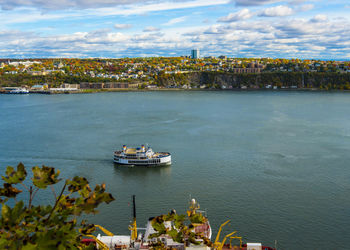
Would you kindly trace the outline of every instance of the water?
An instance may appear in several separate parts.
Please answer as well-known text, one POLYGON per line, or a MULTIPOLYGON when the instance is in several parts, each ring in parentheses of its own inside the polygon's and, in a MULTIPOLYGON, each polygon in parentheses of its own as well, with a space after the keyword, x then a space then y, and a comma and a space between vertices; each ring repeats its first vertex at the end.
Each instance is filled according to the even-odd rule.
MULTIPOLYGON (((78 175, 86 176, 93 186, 104 182, 117 201, 101 206, 99 214, 88 217, 91 222, 101 224, 116 234, 129 234, 127 227, 131 218, 130 198, 132 194, 136 194, 138 223, 142 228, 149 217, 169 212, 173 207, 179 212, 184 212, 190 195, 198 200, 207 213, 214 230, 214 237, 220 224, 227 220, 232 220, 223 233, 237 230, 245 241, 260 242, 272 246, 277 239, 280 249, 341 249, 350 242, 350 95, 346 93, 272 92, 146 92, 108 93, 77 95, 0 95, 0 166, 2 173, 7 165, 15 166, 20 161, 29 167, 44 164, 60 169, 63 177, 68 178, 78 175), (112 152, 124 144, 136 146, 148 142, 155 150, 172 152, 173 166, 152 169, 116 167, 112 162, 112 152)), ((44 202, 52 198, 47 193, 39 193, 36 202, 44 202)))

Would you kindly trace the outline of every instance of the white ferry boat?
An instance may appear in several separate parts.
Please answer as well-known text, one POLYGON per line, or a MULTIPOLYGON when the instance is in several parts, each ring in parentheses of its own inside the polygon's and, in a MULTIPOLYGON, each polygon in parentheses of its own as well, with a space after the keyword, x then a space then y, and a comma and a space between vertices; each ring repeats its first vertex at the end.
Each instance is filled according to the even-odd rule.
POLYGON ((118 164, 124 165, 137 166, 135 165, 147 166, 170 165, 171 163, 171 154, 167 152, 153 152, 152 148, 148 147, 146 149, 144 145, 138 148, 129 148, 125 145, 123 145, 123 150, 114 152, 114 162, 118 164))

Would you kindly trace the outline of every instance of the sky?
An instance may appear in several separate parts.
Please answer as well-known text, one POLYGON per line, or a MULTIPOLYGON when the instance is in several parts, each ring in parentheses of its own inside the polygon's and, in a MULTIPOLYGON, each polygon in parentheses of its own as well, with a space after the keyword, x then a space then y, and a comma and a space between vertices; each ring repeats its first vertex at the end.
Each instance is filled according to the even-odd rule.
POLYGON ((112 58, 135 57, 172 56, 190 55, 191 49, 199 49, 202 56, 257 57, 342 60, 350 60, 350 0, 174 0, 11 0, 0 0, 0 58, 112 58))

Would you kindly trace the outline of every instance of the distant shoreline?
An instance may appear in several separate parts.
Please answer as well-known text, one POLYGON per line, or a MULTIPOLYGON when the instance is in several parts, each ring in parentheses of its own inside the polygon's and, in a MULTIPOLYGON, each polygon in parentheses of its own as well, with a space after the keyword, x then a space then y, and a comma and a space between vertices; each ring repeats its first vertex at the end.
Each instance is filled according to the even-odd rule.
MULTIPOLYGON (((129 88, 127 89, 87 89, 76 91, 67 91, 63 92, 51 91, 48 90, 44 91, 32 91, 25 95, 32 94, 54 95, 71 94, 91 94, 98 93, 121 92, 200 92, 231 92, 229 91, 238 92, 323 92, 327 93, 336 92, 344 92, 348 93, 350 90, 345 90, 333 89, 329 90, 321 89, 300 88, 294 89, 289 88, 287 89, 257 89, 253 88, 243 89, 238 88, 228 89, 205 89, 195 88, 191 89, 171 88, 164 88, 142 89, 129 88)), ((4 91, 0 91, 0 94, 13 95, 20 95, 18 94, 11 94, 4 91)))

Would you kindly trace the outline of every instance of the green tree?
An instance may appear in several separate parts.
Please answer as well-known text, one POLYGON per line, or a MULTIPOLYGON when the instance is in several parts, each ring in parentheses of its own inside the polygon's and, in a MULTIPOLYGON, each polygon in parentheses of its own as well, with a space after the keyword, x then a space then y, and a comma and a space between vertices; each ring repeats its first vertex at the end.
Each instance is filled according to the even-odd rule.
POLYGON ((83 220, 78 223, 77 217, 83 214, 97 213, 96 208, 103 203, 108 203, 114 200, 113 196, 105 191, 105 185, 96 185, 93 191, 89 186, 89 182, 83 177, 76 176, 72 179, 67 179, 64 183, 62 188, 57 195, 54 186, 62 180, 59 177, 60 172, 51 167, 45 166, 40 167, 36 166, 32 168, 32 176, 31 181, 27 179, 27 172, 23 164, 19 163, 16 171, 12 166, 7 167, 5 176, 2 175, 3 185, 0 189, 0 202, 2 206, 0 222, 0 249, 75 249, 83 247, 81 244, 81 239, 84 234, 91 234, 95 229, 94 224, 88 224, 83 220), (51 189, 55 201, 53 205, 34 205, 33 200, 38 192, 44 192, 48 187, 51 189), (17 189, 20 187, 24 188, 28 194, 28 199, 25 201, 15 198, 24 190, 17 189))

